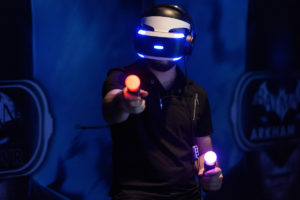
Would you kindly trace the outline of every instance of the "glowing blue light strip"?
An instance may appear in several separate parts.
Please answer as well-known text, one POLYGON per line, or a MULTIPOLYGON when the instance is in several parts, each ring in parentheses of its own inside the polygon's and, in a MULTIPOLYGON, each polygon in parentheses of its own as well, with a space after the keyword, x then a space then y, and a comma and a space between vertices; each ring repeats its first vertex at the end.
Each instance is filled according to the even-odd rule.
POLYGON ((145 58, 159 60, 169 60, 176 61, 180 60, 183 56, 172 58, 162 57, 158 57, 154 56, 144 55, 140 53, 137 53, 138 56, 142 58, 145 58))
POLYGON ((172 59, 173 61, 177 61, 181 59, 183 57, 181 56, 182 57, 177 57, 172 59))
POLYGON ((137 33, 140 35, 145 35, 158 37, 162 37, 173 38, 180 39, 185 37, 186 36, 182 33, 165 33, 152 31, 148 31, 140 29, 137 33), (156 34, 161 34, 159 35, 156 34))
POLYGON ((138 34, 143 35, 147 34, 146 33, 146 31, 144 30, 140 30, 139 29, 138 34))
POLYGON ((186 36, 182 33, 175 33, 174 36, 174 38, 184 38, 186 36))
POLYGON ((137 53, 138 56, 142 58, 146 57, 142 54, 138 53, 137 53))
POLYGON ((160 45, 154 45, 153 48, 159 50, 163 50, 164 48, 164 46, 160 45))

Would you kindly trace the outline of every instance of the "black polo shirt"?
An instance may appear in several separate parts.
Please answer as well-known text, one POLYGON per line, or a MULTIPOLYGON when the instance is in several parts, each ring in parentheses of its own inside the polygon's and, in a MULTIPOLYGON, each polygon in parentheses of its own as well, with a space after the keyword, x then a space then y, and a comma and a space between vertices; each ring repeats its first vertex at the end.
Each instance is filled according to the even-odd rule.
POLYGON ((112 186, 110 194, 116 199, 194 199, 199 195, 195 179, 194 161, 192 147, 193 137, 198 137, 210 135, 212 133, 212 129, 209 105, 205 91, 198 85, 194 82, 186 78, 178 67, 174 84, 167 92, 155 76, 148 68, 149 64, 146 60, 140 59, 133 64, 122 68, 116 68, 111 70, 103 86, 103 96, 112 89, 123 89, 125 78, 130 74, 134 74, 140 77, 141 81, 141 89, 148 91, 149 95, 146 98, 146 109, 140 114, 131 114, 126 121, 115 125, 111 126, 111 134, 113 142, 113 175, 112 186))

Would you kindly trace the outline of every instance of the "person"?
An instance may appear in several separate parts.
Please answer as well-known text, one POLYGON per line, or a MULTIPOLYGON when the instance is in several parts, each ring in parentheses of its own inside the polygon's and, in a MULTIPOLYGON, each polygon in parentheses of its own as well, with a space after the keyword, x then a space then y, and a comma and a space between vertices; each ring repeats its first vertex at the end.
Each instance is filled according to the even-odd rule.
POLYGON ((212 149, 212 141, 210 136, 212 132, 212 126, 208 99, 205 90, 193 81, 186 77, 177 64, 177 60, 191 54, 194 36, 192 20, 188 13, 176 5, 163 4, 152 7, 143 14, 137 33, 135 41, 135 47, 140 58, 132 64, 121 68, 115 68, 109 71, 102 88, 103 96, 102 109, 104 118, 110 126, 111 132, 113 153, 113 174, 110 195, 113 200, 134 199, 179 199, 193 200, 201 198, 200 190, 197 184, 196 174, 198 175, 201 188, 210 191, 220 190, 223 176, 221 170, 218 166, 211 170, 204 172, 203 154, 212 149), (124 83, 126 78, 130 73, 138 76, 141 82, 138 94, 130 93, 124 83), (193 152, 193 145, 198 145, 200 157, 195 163, 193 152))

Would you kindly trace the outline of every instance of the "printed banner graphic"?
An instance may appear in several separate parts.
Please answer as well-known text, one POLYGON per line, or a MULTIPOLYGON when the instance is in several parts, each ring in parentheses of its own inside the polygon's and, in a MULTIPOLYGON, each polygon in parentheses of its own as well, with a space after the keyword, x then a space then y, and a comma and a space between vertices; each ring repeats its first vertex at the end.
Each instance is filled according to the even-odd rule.
POLYGON ((300 137, 300 78, 299 74, 279 74, 263 72, 246 73, 240 80, 235 94, 231 112, 231 116, 235 138, 239 146, 246 151, 263 148, 275 145, 282 142, 294 142, 299 141, 300 137))

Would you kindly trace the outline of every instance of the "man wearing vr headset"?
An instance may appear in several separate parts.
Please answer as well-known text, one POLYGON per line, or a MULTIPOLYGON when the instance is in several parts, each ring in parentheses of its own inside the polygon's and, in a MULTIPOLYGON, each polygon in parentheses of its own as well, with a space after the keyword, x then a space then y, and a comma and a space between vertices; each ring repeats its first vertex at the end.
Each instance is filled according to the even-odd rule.
POLYGON ((136 52, 141 58, 131 65, 121 68, 111 69, 103 86, 103 117, 110 124, 113 143, 113 174, 112 187, 110 193, 113 199, 182 199, 192 200, 201 198, 200 191, 194 174, 198 174, 200 186, 207 191, 214 191, 220 189, 222 181, 222 170, 218 167, 204 173, 203 154, 212 149, 211 137, 212 129, 208 100, 205 92, 199 85, 187 78, 177 66, 176 61, 187 55, 191 55, 194 35, 192 20, 186 12, 177 6, 173 5, 158 5, 145 12, 138 28, 135 43, 136 52), (135 94, 129 92, 124 83, 127 76, 132 74, 137 75, 141 80, 140 90, 135 94), (197 145, 199 150, 200 158, 195 162, 192 149, 192 145, 197 145))

